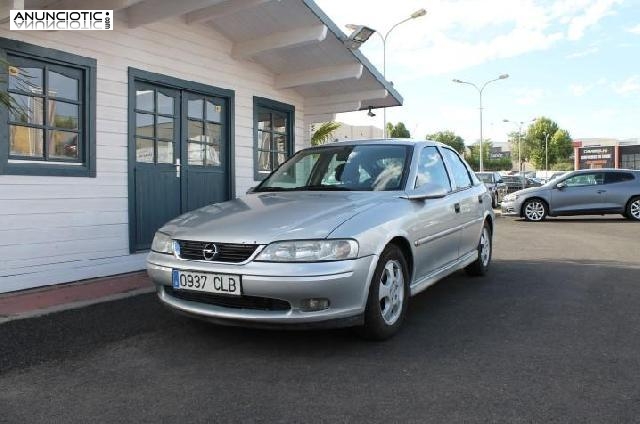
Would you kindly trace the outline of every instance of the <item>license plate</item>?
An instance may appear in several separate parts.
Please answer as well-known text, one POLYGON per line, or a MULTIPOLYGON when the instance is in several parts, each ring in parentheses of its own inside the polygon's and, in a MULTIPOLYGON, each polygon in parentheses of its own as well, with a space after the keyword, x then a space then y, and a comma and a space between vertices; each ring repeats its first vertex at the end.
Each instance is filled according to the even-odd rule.
POLYGON ((204 273, 189 271, 183 271, 174 269, 172 272, 172 285, 173 289, 194 291, 221 294, 241 296, 241 277, 236 275, 220 274, 204 273))

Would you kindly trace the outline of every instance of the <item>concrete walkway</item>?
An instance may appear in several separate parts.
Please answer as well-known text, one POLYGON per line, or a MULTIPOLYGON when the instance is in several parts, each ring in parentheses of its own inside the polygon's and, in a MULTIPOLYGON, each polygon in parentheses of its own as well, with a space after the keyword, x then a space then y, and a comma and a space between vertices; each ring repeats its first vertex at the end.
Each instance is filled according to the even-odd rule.
POLYGON ((77 308, 95 303, 127 297, 143 293, 148 293, 154 291, 153 284, 144 271, 86 280, 5 294, 0 294, 0 323, 17 319, 43 315, 61 310, 77 308))

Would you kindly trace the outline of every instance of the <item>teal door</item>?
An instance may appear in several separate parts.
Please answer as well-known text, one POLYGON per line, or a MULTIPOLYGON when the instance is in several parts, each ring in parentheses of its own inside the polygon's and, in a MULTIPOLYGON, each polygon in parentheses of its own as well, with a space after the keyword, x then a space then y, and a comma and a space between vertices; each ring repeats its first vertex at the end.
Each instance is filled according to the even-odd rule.
POLYGON ((230 152, 228 134, 228 98, 211 96, 194 91, 134 80, 135 91, 130 108, 130 185, 130 209, 130 243, 132 252, 150 249, 155 231, 168 221, 181 214, 209 204, 229 200, 231 195, 229 156, 230 152))

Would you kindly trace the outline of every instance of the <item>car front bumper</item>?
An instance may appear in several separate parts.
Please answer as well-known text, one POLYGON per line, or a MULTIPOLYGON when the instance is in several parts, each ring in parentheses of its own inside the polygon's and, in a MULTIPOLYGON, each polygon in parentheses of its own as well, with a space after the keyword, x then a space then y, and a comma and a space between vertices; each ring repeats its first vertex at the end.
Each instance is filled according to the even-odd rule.
MULTIPOLYGON (((159 299, 167 306, 182 313, 224 324, 256 326, 277 326, 321 324, 325 323, 330 326, 354 325, 359 323, 365 309, 369 286, 377 261, 377 256, 369 256, 353 260, 318 263, 272 263, 252 261, 244 264, 220 263, 182 260, 170 255, 151 252, 147 260, 147 271, 156 286, 159 299), (272 310, 260 307, 228 306, 184 299, 172 295, 172 269, 208 273, 238 275, 241 279, 242 296, 271 299, 287 302, 291 308, 284 310, 272 310), (302 302, 307 299, 329 299, 329 307, 323 310, 309 311, 304 310, 302 302)), ((208 294, 200 295, 205 299, 208 294)))
POLYGON ((507 201, 503 199, 503 201, 501 204, 501 214, 504 216, 520 216, 521 204, 518 200, 507 201))

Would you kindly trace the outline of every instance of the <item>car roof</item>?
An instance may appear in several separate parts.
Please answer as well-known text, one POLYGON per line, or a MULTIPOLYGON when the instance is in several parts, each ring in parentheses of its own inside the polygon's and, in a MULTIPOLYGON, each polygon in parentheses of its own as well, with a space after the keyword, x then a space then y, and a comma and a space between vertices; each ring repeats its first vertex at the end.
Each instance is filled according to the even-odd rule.
POLYGON ((419 140, 404 138, 379 138, 375 139, 368 139, 348 140, 332 142, 317 146, 311 146, 317 148, 341 146, 362 145, 389 144, 394 144, 412 146, 420 145, 441 146, 446 146, 443 144, 435 141, 427 140, 419 140))
POLYGON ((584 169, 572 171, 567 172, 568 175, 570 173, 574 175, 578 174, 594 172, 627 172, 636 173, 636 174, 640 173, 640 170, 625 169, 619 168, 600 168, 596 169, 584 169))

